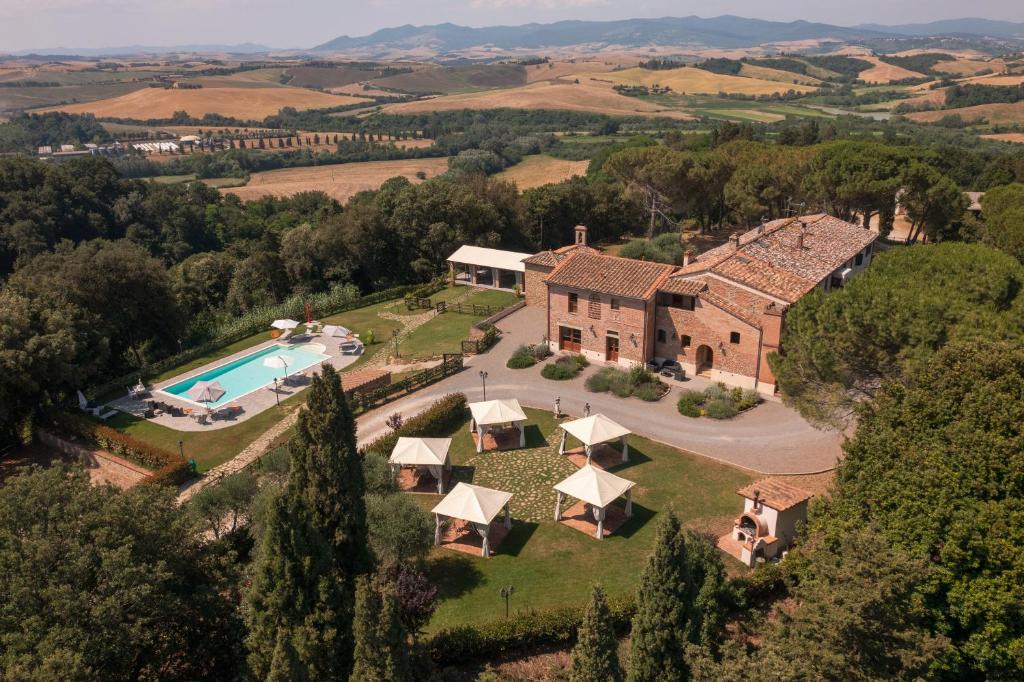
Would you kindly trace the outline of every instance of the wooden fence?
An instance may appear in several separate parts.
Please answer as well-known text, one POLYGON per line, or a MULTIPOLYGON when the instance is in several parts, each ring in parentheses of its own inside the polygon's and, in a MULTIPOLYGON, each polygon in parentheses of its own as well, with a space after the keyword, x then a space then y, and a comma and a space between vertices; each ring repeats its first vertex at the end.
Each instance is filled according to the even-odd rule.
POLYGON ((435 308, 437 313, 453 312, 465 314, 484 315, 488 317, 504 310, 507 306, 470 304, 465 304, 460 302, 450 303, 441 301, 436 304, 435 308))
POLYGON ((441 364, 410 376, 389 385, 365 391, 356 391, 351 398, 350 403, 353 413, 358 414, 368 411, 456 373, 464 368, 463 356, 457 353, 449 354, 445 353, 441 364))

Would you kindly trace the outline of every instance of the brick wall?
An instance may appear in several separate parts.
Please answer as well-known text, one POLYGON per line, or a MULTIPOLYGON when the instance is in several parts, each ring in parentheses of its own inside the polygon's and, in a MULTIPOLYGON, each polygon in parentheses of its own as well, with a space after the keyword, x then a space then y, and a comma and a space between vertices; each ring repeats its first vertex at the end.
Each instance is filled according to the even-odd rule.
POLYGON ((582 352, 591 360, 602 361, 606 359, 607 338, 610 332, 617 332, 619 340, 619 365, 627 366, 648 360, 644 347, 645 331, 645 302, 631 299, 617 298, 618 310, 612 310, 612 296, 598 294, 594 302, 594 309, 600 317, 591 316, 591 292, 574 290, 559 286, 550 286, 549 336, 553 349, 557 350, 560 336, 559 327, 565 326, 581 330, 582 352), (568 313, 569 292, 577 293, 579 302, 577 314, 568 313))
POLYGON ((530 306, 545 307, 547 300, 547 287, 543 280, 552 271, 551 267, 542 266, 530 264, 525 264, 525 271, 524 275, 525 281, 524 289, 526 305, 530 306))

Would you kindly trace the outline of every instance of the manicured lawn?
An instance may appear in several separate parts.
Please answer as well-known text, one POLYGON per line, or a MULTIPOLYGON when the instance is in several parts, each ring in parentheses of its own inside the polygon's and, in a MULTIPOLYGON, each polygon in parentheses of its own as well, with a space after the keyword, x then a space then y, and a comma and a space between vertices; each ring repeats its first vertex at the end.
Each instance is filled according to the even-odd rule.
MULTIPOLYGON (((489 316, 483 314, 477 315, 450 311, 434 317, 408 335, 400 344, 400 351, 402 358, 410 360, 436 357, 446 353, 460 352, 462 339, 468 339, 472 325, 489 316)), ((460 301, 465 305, 475 304, 480 305, 503 306, 513 305, 517 300, 514 294, 502 291, 481 289, 472 292, 460 301)), ((454 287, 458 292, 466 294, 466 287, 454 287)), ((441 293, 450 292, 454 289, 450 288, 441 293)))
MULTIPOLYGON (((631 461, 611 470, 639 484, 634 490, 634 517, 612 535, 600 541, 553 521, 555 495, 551 487, 576 469, 557 454, 559 433, 552 413, 527 408, 527 449, 477 455, 466 424, 453 435, 452 457, 456 479, 512 492, 513 529, 493 557, 487 560, 442 549, 433 550, 429 560, 432 578, 439 586, 443 602, 428 627, 431 631, 444 627, 485 622, 504 616, 504 604, 498 593, 503 586, 515 586, 512 609, 539 609, 584 603, 592 583, 600 581, 610 595, 626 595, 635 589, 640 573, 653 544, 657 513, 671 505, 686 525, 702 532, 723 533, 742 506, 735 490, 753 480, 748 473, 635 436, 630 437, 631 461)), ((429 510, 440 498, 435 495, 417 495, 418 501, 429 510)), ((723 555, 727 568, 740 570, 738 563, 723 555)))
POLYGON ((185 459, 195 459, 200 472, 204 472, 232 458, 289 413, 304 403, 306 393, 302 392, 281 402, 281 407, 272 407, 235 426, 209 431, 179 431, 123 413, 117 415, 108 420, 108 425, 141 440, 174 453, 179 451, 178 443, 182 440, 185 459))

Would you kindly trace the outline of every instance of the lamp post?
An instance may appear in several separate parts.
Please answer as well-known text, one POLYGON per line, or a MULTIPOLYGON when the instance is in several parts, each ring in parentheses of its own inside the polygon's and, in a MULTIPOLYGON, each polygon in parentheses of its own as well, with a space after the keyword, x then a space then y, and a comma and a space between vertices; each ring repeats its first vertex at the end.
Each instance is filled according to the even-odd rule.
POLYGON ((179 448, 179 453, 182 460, 184 460, 183 445, 183 440, 179 440, 178 442, 179 448))
POLYGON ((483 393, 483 401, 486 401, 486 381, 488 377, 488 372, 480 370, 479 375, 482 381, 483 393))
POLYGON ((511 586, 504 587, 500 589, 500 596, 504 599, 505 605, 505 615, 507 619, 509 616, 509 604, 510 598, 515 591, 515 587, 510 585, 511 586))
POLYGON ((280 403, 280 401, 278 389, 278 380, 275 376, 273 380, 275 388, 274 389, 277 406, 279 409, 280 403))

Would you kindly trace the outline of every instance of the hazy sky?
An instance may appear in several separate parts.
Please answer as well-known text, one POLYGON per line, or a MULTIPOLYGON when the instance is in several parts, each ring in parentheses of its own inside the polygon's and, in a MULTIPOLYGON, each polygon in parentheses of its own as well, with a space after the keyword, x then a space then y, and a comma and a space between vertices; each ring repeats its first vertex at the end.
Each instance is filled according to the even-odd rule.
POLYGON ((1023 0, 881 0, 776 0, 772 2, 728 0, 237 0, 0 0, 0 52, 33 48, 117 46, 135 44, 156 45, 257 42, 276 47, 310 47, 340 35, 364 35, 379 28, 407 24, 433 24, 447 21, 473 26, 579 19, 601 20, 640 17, 731 14, 783 21, 801 19, 846 25, 865 23, 910 23, 969 16, 1024 21, 1023 0))

